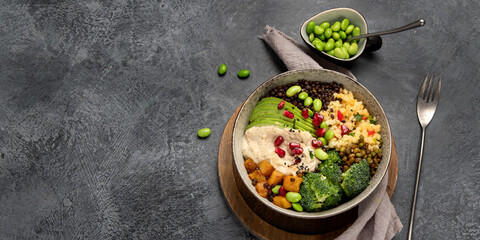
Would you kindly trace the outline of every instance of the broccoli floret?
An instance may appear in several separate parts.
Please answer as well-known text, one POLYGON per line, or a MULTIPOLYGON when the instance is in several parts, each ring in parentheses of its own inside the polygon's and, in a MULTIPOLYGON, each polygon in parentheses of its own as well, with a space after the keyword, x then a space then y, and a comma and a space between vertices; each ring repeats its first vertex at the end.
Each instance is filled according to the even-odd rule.
POLYGON ((339 155, 334 149, 331 149, 327 151, 328 157, 327 162, 339 164, 342 161, 339 155))
POLYGON ((320 164, 319 165, 317 170, 325 176, 326 176, 328 180, 329 180, 336 185, 339 186, 342 179, 342 173, 339 165, 335 163, 324 162, 320 164))
POLYGON ((302 197, 299 203, 305 211, 316 211, 325 210, 336 206, 340 203, 342 194, 340 187, 334 184, 329 180, 323 174, 319 173, 306 173, 303 177, 303 181, 300 187, 299 192, 302 197))
POLYGON ((368 165, 365 159, 353 165, 343 174, 342 179, 343 177, 343 182, 341 183, 341 187, 347 197, 352 198, 356 196, 362 192, 369 184, 370 178, 370 170, 368 165))

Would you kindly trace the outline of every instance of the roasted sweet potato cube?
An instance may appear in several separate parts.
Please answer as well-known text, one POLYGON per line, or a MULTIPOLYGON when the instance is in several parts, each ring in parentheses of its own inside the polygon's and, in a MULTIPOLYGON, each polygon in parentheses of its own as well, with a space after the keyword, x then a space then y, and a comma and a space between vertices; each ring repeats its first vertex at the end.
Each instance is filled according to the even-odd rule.
POLYGON ((258 182, 256 183, 265 182, 267 181, 264 175, 262 175, 262 173, 258 170, 256 170, 254 171, 248 175, 251 180, 253 181, 254 179, 258 182))
POLYGON ((259 165, 259 169, 262 174, 266 177, 270 177, 270 176, 275 169, 268 160, 263 160, 259 165))
POLYGON ((285 175, 276 170, 274 170, 270 176, 267 183, 268 183, 269 186, 273 186, 279 184, 282 180, 284 176, 285 175))
POLYGON ((300 185, 302 181, 302 178, 295 176, 285 176, 283 180, 283 185, 286 191, 293 192, 299 192, 300 185))
POLYGON ((265 182, 258 182, 255 186, 256 189, 260 196, 264 197, 265 198, 266 198, 268 194, 268 190, 265 186, 265 182))
POLYGON ((248 159, 244 161, 244 165, 248 173, 253 173, 251 172, 255 171, 258 166, 252 159, 248 159))
POLYGON ((282 208, 290 208, 291 206, 291 204, 285 197, 278 195, 274 197, 273 198, 273 203, 278 206, 282 208))

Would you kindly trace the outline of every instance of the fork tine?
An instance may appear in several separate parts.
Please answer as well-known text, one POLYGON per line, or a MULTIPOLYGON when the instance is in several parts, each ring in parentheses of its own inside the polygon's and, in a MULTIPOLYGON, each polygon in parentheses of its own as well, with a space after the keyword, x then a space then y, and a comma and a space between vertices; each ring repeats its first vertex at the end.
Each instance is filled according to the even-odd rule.
POLYGON ((419 92, 417 101, 422 100, 420 99, 424 99, 425 94, 425 90, 426 84, 428 80, 429 75, 427 72, 427 74, 421 88, 419 92))
POLYGON ((427 103, 431 102, 433 99, 433 94, 435 78, 435 75, 432 74, 431 78, 429 79, 428 88, 427 86, 426 101, 427 103))
POLYGON ((439 79, 437 84, 437 88, 435 92, 433 97, 432 98, 432 102, 433 100, 436 104, 438 102, 440 93, 441 85, 441 76, 439 76, 439 79))

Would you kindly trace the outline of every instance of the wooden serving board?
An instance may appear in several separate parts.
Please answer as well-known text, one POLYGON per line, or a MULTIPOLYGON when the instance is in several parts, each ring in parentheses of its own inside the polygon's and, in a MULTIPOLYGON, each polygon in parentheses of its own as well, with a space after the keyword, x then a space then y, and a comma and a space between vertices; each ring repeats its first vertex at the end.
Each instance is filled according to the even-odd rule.
MULTIPOLYGON (((233 164, 232 141, 233 127, 234 123, 242 104, 237 108, 236 112, 232 115, 225 128, 219 145, 218 162, 219 182, 225 197, 231 209, 248 230, 258 237, 265 239, 334 239, 346 230, 355 220, 357 215, 358 206, 346 212, 351 215, 349 223, 342 222, 335 231, 314 235, 306 235, 293 233, 283 230, 272 225, 260 218, 245 202, 236 185, 233 170, 233 164)), ((395 188, 398 174, 398 158, 394 141, 392 140, 392 152, 388 172, 388 184, 386 190, 391 199, 395 188)))

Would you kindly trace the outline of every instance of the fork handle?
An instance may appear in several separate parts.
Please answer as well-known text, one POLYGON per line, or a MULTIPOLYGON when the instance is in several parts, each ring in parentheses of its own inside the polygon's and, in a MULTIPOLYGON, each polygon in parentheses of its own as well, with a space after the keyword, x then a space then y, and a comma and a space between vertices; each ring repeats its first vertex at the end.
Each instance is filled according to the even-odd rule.
POLYGON ((415 186, 411 212, 408 235, 408 240, 411 240, 412 238, 413 225, 415 212, 417 196, 417 194, 419 183, 421 169, 422 163, 423 153, 425 134, 425 129, 423 126, 422 128, 421 143, 420 150, 420 154, 418 162, 417 172, 415 186))

